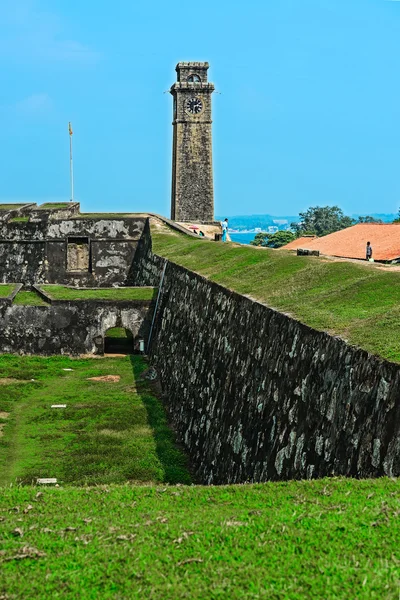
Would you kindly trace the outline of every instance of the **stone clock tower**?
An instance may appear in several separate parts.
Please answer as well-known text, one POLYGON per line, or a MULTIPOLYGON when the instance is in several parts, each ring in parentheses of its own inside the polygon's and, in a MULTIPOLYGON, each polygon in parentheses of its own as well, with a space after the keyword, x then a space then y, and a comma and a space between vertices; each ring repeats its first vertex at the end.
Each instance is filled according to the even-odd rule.
POLYGON ((214 90, 214 84, 208 83, 207 72, 210 65, 206 62, 181 62, 176 65, 177 77, 177 82, 173 84, 170 90, 174 100, 173 117, 173 151, 172 184, 171 219, 176 221, 209 223, 214 222, 214 207, 213 188, 211 114, 211 95, 214 90))

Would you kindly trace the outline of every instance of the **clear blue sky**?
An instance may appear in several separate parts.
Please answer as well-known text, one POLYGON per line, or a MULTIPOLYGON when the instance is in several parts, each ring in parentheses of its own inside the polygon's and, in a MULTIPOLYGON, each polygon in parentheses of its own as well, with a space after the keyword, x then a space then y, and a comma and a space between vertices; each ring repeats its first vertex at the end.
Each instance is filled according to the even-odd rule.
POLYGON ((175 80, 175 64, 181 60, 209 60, 211 78, 220 94, 213 97, 214 122, 213 129, 216 214, 224 215, 262 213, 294 215, 312 205, 338 204, 346 213, 397 212, 400 202, 400 0, 204 0, 198 1, 74 0, 3 0, 0 7, 1 131, 1 201, 33 200, 38 201, 69 199, 69 156, 67 123, 71 119, 74 130, 76 196, 85 211, 155 211, 169 216, 171 167, 172 97, 164 93, 175 80))

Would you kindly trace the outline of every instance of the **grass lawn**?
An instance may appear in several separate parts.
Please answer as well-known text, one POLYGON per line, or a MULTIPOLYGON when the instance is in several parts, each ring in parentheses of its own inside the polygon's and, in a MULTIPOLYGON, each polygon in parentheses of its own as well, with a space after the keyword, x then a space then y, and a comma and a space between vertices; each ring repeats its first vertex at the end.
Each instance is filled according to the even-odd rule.
POLYGON ((109 329, 106 333, 106 337, 118 339, 132 339, 132 332, 124 328, 116 327, 109 329))
POLYGON ((15 217, 11 218, 9 222, 12 223, 23 222, 25 223, 29 221, 29 216, 18 216, 20 217, 15 217))
POLYGON ((184 457, 174 444, 173 436, 166 423, 163 407, 152 393, 147 383, 139 378, 146 365, 141 356, 106 359, 72 359, 64 357, 43 358, 2 355, 0 359, 0 408, 3 435, 0 439, 0 486, 18 482, 30 484, 40 477, 56 477, 62 484, 99 484, 125 482, 190 482, 184 457), (89 381, 88 378, 109 375, 120 376, 118 382, 89 381), (51 404, 67 404, 66 409, 51 408, 51 404))
POLYGON ((13 303, 19 305, 42 306, 49 306, 40 295, 35 291, 19 291, 14 299, 13 303))
POLYGON ((112 328, 106 331, 105 338, 104 352, 107 353, 120 354, 118 353, 128 354, 132 354, 134 348, 134 344, 133 335, 131 331, 127 329, 123 328, 112 328))
POLYGON ((153 251, 228 288, 249 296, 283 312, 289 313, 301 321, 317 329, 340 335, 349 342, 394 362, 400 362, 400 272, 368 264, 332 260, 321 257, 298 257, 288 251, 268 249, 260 249, 228 243, 223 244, 205 240, 198 240, 165 228, 163 232, 152 229, 153 251))
POLYGON ((72 218, 76 218, 91 219, 91 218, 98 219, 104 219, 108 220, 113 219, 129 218, 136 217, 141 215, 141 213, 79 213, 72 218))
POLYGON ((4 203, 0 203, 0 210, 4 211, 15 210, 20 208, 24 206, 29 203, 9 203, 11 204, 4 203))
POLYGON ((0 297, 4 298, 9 296, 15 288, 15 284, 0 284, 0 297))
POLYGON ((66 202, 64 203, 45 203, 35 208, 35 210, 39 209, 39 210, 43 209, 45 210, 62 209, 67 208, 69 205, 70 204, 66 202))
POLYGON ((142 300, 152 300, 157 294, 157 288, 147 287, 132 287, 110 288, 88 289, 76 289, 58 285, 42 285, 41 287, 45 293, 49 295, 52 299, 59 300, 106 300, 119 301, 142 300))
POLYGON ((218 487, 143 487, 126 485, 105 487, 44 489, 38 498, 38 487, 9 487, 3 490, 0 501, 0 529, 2 541, 0 592, 7 598, 152 599, 219 599, 266 598, 275 600, 348 600, 359 599, 393 600, 398 598, 400 589, 400 555, 398 542, 400 534, 400 483, 386 479, 367 481, 331 479, 316 481, 218 487))

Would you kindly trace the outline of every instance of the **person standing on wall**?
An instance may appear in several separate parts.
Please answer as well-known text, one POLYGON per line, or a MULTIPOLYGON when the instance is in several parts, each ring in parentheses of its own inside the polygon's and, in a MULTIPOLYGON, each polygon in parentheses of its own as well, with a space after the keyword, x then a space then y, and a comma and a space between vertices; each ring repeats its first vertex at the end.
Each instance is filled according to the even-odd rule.
POLYGON ((372 253, 373 255, 372 247, 369 241, 368 240, 366 247, 366 260, 369 261, 372 259, 372 253))
POLYGON ((227 238, 228 226, 228 220, 226 217, 225 220, 221 223, 222 231, 222 241, 225 242, 226 242, 227 238))

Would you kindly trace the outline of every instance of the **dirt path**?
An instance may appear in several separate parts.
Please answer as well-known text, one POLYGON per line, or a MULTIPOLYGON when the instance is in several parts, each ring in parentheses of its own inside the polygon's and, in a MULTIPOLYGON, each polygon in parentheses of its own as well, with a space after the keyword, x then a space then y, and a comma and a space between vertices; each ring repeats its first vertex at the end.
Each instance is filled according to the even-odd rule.
POLYGON ((321 255, 320 258, 328 261, 335 262, 350 262, 362 266, 366 268, 375 268, 387 271, 400 271, 400 264, 386 264, 374 262, 373 263, 358 259, 346 258, 337 257, 326 255, 321 255))

